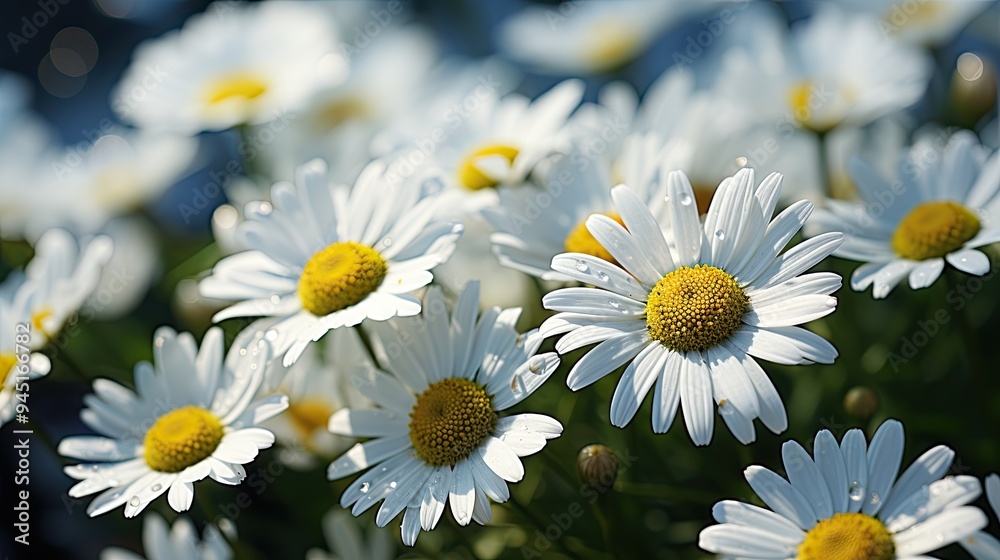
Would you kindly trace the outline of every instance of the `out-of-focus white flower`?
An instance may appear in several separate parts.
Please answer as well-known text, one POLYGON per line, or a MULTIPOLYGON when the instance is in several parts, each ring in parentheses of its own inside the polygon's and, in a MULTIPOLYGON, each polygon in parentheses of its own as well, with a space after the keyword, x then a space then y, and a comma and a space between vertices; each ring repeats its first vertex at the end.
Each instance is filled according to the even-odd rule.
POLYGON ((865 14, 876 19, 879 30, 887 37, 894 37, 907 42, 936 46, 951 41, 970 22, 978 15, 988 8, 991 2, 986 0, 845 0, 841 4, 845 7, 865 14))
MULTIPOLYGON (((188 517, 179 517, 170 528, 164 519, 157 513, 149 513, 144 517, 143 528, 143 544, 146 557, 150 560, 183 559, 188 560, 229 560, 234 554, 219 529, 209 524, 204 531, 203 540, 199 540, 194 524, 188 517)), ((121 548, 112 547, 101 551, 100 560, 143 560, 143 557, 121 548)))
MULTIPOLYGON (((960 545, 964 548, 977 560, 994 560, 1000 557, 1000 539, 984 531, 980 531, 959 541, 960 545)), ((1000 476, 994 473, 986 477, 985 482, 986 495, 995 517, 1000 518, 1000 476)))
POLYGON ((311 341, 316 341, 332 329, 356 326, 366 319, 382 321, 392 317, 416 315, 421 305, 412 293, 433 281, 431 270, 449 258, 463 229, 461 224, 434 220, 436 209, 443 199, 439 198, 440 179, 432 174, 392 183, 387 177, 385 161, 377 160, 368 165, 352 187, 333 183, 323 160, 315 160, 300 167, 295 184, 279 182, 272 187, 271 202, 250 203, 245 212, 247 219, 239 225, 240 245, 251 250, 224 258, 200 284, 202 296, 239 301, 214 316, 215 322, 235 317, 265 316, 282 319, 272 327, 277 334, 271 342, 277 354, 284 354, 284 365, 292 364, 311 341))
POLYGON ((642 0, 622 0, 613 2, 567 2, 559 6, 528 6, 499 25, 498 38, 501 48, 512 57, 529 65, 532 69, 559 75, 591 74, 617 69, 641 55, 660 35, 664 30, 684 16, 709 3, 697 2, 650 2, 642 0))
POLYGON ((860 125, 914 104, 924 92, 932 69, 931 57, 921 49, 883 35, 870 17, 847 14, 831 4, 824 4, 809 20, 794 24, 790 33, 786 31, 784 21, 776 18, 753 20, 759 28, 748 45, 734 47, 727 51, 717 89, 742 107, 745 113, 767 122, 780 122, 782 128, 801 127, 821 132, 843 125, 860 125))
POLYGON ((347 63, 337 43, 337 33, 319 8, 308 3, 268 2, 257 4, 218 2, 185 23, 184 27, 141 45, 135 51, 132 63, 112 94, 112 106, 121 118, 140 127, 192 135, 204 130, 222 130, 238 125, 268 122, 298 110, 320 86, 341 81, 345 76, 347 63))
POLYGON ((305 560, 390 560, 395 557, 394 551, 395 546, 388 532, 380 530, 375 524, 371 526, 367 534, 367 544, 363 539, 356 520, 348 512, 338 509, 333 509, 323 516, 322 523, 322 528, 330 553, 314 548, 307 551, 305 560))
POLYGON ((862 291, 873 285, 873 298, 885 298, 898 283, 908 277, 911 289, 926 288, 936 281, 947 263, 966 274, 983 275, 990 270, 989 258, 977 248, 1000 241, 1000 156, 979 143, 975 135, 967 130, 952 135, 943 146, 932 136, 924 136, 898 158, 898 173, 891 184, 861 159, 852 161, 852 176, 862 199, 857 202, 827 200, 825 209, 817 213, 812 232, 843 231, 846 239, 834 255, 864 263, 851 276, 851 289, 862 291))

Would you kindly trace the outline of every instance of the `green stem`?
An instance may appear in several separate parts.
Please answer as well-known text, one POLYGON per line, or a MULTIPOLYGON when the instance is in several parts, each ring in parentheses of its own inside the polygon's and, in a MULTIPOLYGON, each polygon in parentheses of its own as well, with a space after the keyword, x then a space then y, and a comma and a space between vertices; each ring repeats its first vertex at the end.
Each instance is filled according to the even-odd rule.
MULTIPOLYGON (((960 334, 965 349, 969 367, 969 373, 982 410, 987 410, 988 398, 991 393, 986 375, 987 370, 976 337, 976 333, 968 313, 969 304, 958 310, 960 334)), ((954 291, 963 278, 960 272, 949 267, 945 272, 949 290, 954 291)))

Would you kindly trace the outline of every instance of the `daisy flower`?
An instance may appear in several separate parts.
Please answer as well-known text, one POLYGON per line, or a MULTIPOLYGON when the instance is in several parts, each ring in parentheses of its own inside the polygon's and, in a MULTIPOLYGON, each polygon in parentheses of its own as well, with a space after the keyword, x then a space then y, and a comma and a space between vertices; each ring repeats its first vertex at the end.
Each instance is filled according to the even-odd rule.
POLYGON ((350 514, 342 510, 331 510, 322 518, 322 528, 324 536, 331 553, 314 548, 307 551, 305 560, 352 560, 356 559, 377 560, 390 560, 396 557, 394 544, 386 532, 378 530, 376 526, 372 525, 367 534, 367 544, 363 539, 356 520, 352 518, 350 514))
MULTIPOLYGON (((234 554, 222 533, 213 525, 206 526, 203 539, 199 540, 195 526, 188 517, 179 517, 170 528, 167 523, 159 514, 152 512, 143 517, 143 544, 146 557, 153 560, 176 558, 182 558, 190 560, 229 560, 234 554)), ((112 547, 101 551, 100 560, 142 560, 143 557, 122 548, 112 547)))
MULTIPOLYGON (((958 542, 964 548, 977 560, 995 560, 1000 558, 1000 540, 982 530, 958 542)), ((987 499, 996 517, 1000 519, 1000 475, 992 474, 985 478, 985 484, 987 499)))
MULTIPOLYGON (((349 382, 350 374, 354 369, 373 365, 357 331, 353 329, 336 329, 323 338, 320 344, 310 345, 299 359, 287 368, 275 360, 268 364, 266 377, 282 378, 275 392, 287 395, 289 403, 288 410, 265 423, 263 427, 274 433, 278 444, 283 448, 282 461, 291 466, 307 469, 313 467, 318 456, 327 462, 354 443, 354 439, 333 435, 327 429, 328 420, 335 411, 348 407, 366 408, 371 406, 369 402, 354 391, 349 382)), ((273 387, 262 387, 262 393, 274 392, 273 387)), ((265 338, 274 337, 272 330, 264 333, 265 338)), ((274 383, 265 379, 265 386, 274 383)))
POLYGON ((258 4, 219 2, 211 5, 207 11, 191 18, 182 28, 139 46, 112 97, 112 107, 123 120, 142 128, 153 128, 185 135, 225 129, 238 125, 268 122, 301 106, 320 85, 340 82, 347 67, 337 43, 337 34, 320 9, 307 3, 273 2, 258 4))
POLYGON ((465 526, 473 520, 483 525, 492 519, 489 501, 504 502, 510 497, 507 482, 518 482, 525 474, 520 458, 540 451, 548 440, 561 435, 562 425, 550 417, 529 413, 500 417, 497 413, 516 405, 542 385, 560 363, 555 353, 535 354, 542 340, 534 330, 519 337, 514 327, 521 310, 492 308, 478 314, 478 285, 470 282, 460 294, 450 319, 440 289, 428 290, 421 317, 372 324, 376 356, 387 371, 371 369, 353 376, 355 387, 379 406, 372 410, 339 410, 330 418, 329 431, 342 436, 374 438, 356 445, 329 466, 328 479, 335 480, 366 470, 344 492, 339 503, 357 516, 382 500, 375 521, 381 527, 405 510, 401 526, 403 543, 412 547, 421 531, 435 528, 447 502, 457 523, 465 526))
POLYGON ((60 455, 88 462, 66 467, 63 472, 80 482, 69 489, 68 496, 77 498, 101 492, 87 507, 88 516, 95 517, 123 505, 125 517, 133 517, 166 491, 170 507, 180 513, 190 508, 194 494, 194 484, 207 476, 223 484, 237 485, 247 476, 243 466, 274 442, 273 433, 256 426, 286 409, 287 398, 279 394, 251 402, 262 380, 269 349, 263 341, 248 347, 234 345, 223 360, 223 331, 218 326, 208 330, 199 351, 190 333, 178 334, 170 327, 161 327, 154 335, 153 349, 155 365, 142 361, 135 366, 136 393, 110 380, 98 379, 93 384, 95 395, 86 395, 80 420, 100 435, 67 437, 58 444, 60 455))
POLYGON ((990 2, 986 0, 969 0, 958 2, 943 0, 924 0, 908 2, 900 2, 896 0, 845 0, 844 6, 879 18, 878 27, 886 36, 891 36, 907 42, 933 46, 942 45, 952 40, 977 16, 988 8, 990 2))
POLYGON ((367 319, 381 321, 396 316, 411 316, 420 312, 420 302, 411 293, 430 283, 434 275, 429 271, 449 258, 463 229, 462 224, 437 222, 432 219, 440 199, 434 195, 440 183, 435 175, 418 175, 406 181, 392 182, 385 177, 386 163, 376 159, 364 169, 353 188, 332 184, 325 163, 317 159, 300 167, 295 184, 276 182, 271 191, 271 202, 249 203, 245 210, 246 220, 237 227, 238 244, 251 249, 222 259, 199 287, 203 297, 240 301, 212 317, 216 322, 235 317, 264 316, 282 319, 272 327, 276 334, 271 343, 275 353, 284 355, 283 365, 292 365, 311 341, 319 340, 328 330, 356 325, 367 319))
POLYGON ((622 428, 632 419, 644 397, 655 384, 652 424, 655 433, 667 432, 681 402, 688 432, 696 445, 708 445, 714 428, 713 399, 731 432, 745 445, 755 439, 753 420, 758 417, 776 434, 787 428, 787 417, 779 395, 754 357, 785 364, 832 363, 838 353, 826 340, 796 325, 828 315, 835 309, 837 299, 829 295, 842 285, 839 275, 823 272, 798 276, 830 254, 843 239, 839 233, 825 234, 778 254, 808 218, 813 206, 807 201, 796 202, 769 222, 781 187, 781 174, 771 174, 755 188, 753 169, 743 169, 720 185, 702 224, 699 218, 691 185, 682 172, 661 170, 672 232, 667 239, 644 201, 625 185, 614 187, 612 195, 622 222, 598 214, 587 219, 587 229, 619 264, 581 253, 562 253, 552 260, 552 269, 591 286, 555 290, 543 297, 543 307, 560 312, 543 322, 539 332, 546 337, 566 333, 555 346, 561 354, 600 342, 574 365, 566 381, 572 391, 586 387, 624 364, 628 364, 611 401, 611 424, 622 428))
POLYGON ((883 298, 906 277, 912 289, 926 288, 935 282, 947 263, 966 274, 983 275, 991 269, 988 257, 976 248, 1000 241, 1000 196, 1000 160, 997 153, 979 144, 973 132, 961 131, 951 136, 943 148, 928 136, 921 137, 899 160, 899 172, 891 184, 863 161, 855 159, 851 164, 851 174, 861 198, 859 202, 827 201, 825 210, 817 213, 816 231, 845 231, 845 242, 834 254, 839 257, 865 263, 851 275, 851 288, 862 292, 872 285, 874 298, 883 298))
POLYGON ((696 3, 654 3, 632 0, 615 2, 570 3, 558 7, 529 6, 500 24, 498 39, 502 49, 512 57, 544 72, 564 75, 595 74, 620 68, 639 56, 672 24, 688 13, 695 11, 696 3))
POLYGON ((979 480, 970 476, 945 477, 955 453, 942 444, 924 453, 897 478, 903 454, 903 426, 896 420, 887 420, 879 427, 867 448, 863 431, 854 428, 847 433, 839 444, 828 430, 816 434, 812 456, 795 441, 786 441, 781 450, 787 479, 762 466, 751 466, 744 472, 749 484, 770 510, 729 499, 713 506, 713 516, 720 524, 703 529, 698 540, 700 548, 735 558, 819 560, 854 559, 880 560, 930 558, 924 554, 960 540, 986 525, 986 516, 976 507, 968 506, 981 492, 979 480))
MULTIPOLYGON (((499 205, 482 209, 482 214, 496 231, 490 235, 493 250, 501 264, 545 280, 570 281, 570 277, 551 269, 549 265, 555 255, 565 252, 580 252, 614 263, 613 258, 587 230, 585 223, 590 214, 600 213, 619 221, 611 195, 611 170, 603 158, 589 159, 584 152, 576 149, 552 162, 540 178, 540 188, 529 187, 499 191, 499 205)), ((662 142, 656 134, 629 136, 625 143, 617 172, 625 182, 634 186, 645 202, 661 210, 664 206, 656 177, 662 142)))

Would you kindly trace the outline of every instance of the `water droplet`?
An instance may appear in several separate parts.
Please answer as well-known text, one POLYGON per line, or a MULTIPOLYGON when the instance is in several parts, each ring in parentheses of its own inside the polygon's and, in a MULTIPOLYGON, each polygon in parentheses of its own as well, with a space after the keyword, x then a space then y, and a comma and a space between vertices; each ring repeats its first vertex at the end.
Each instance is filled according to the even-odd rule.
POLYGON ((165 340, 163 337, 157 337, 154 342, 155 346, 161 348, 164 346, 165 340))
POLYGON ((272 329, 267 331, 264 337, 266 339, 269 341, 275 341, 278 337, 278 333, 276 330, 272 329))
POLYGON ((280 302, 280 297, 277 295, 272 295, 270 298, 270 302, 275 305, 279 304, 280 302))
POLYGON ((383 247, 387 247, 391 246, 393 242, 391 238, 385 237, 382 241, 382 245, 383 247))
POLYGON ((533 359, 528 368, 531 373, 538 373, 541 368, 542 364, 541 360, 533 359))
POLYGON ((389 484, 390 489, 395 489, 397 486, 397 482, 393 481, 389 484))
POLYGON ((151 489, 152 489, 153 492, 157 492, 161 490, 162 489, 162 485, 160 484, 154 484, 151 489))
POLYGON ((870 505, 875 505, 879 503, 880 501, 880 497, 878 493, 876 492, 872 492, 871 494, 870 505))
POLYGON ((246 348, 241 348, 239 351, 239 355, 241 356, 245 356, 247 353, 247 352, 246 348))
POLYGON ((141 502, 140 503, 140 499, 136 496, 133 496, 129 501, 129 505, 132 507, 138 507, 141 502))
POLYGON ((935 536, 936 540, 940 542, 942 542, 944 539, 944 535, 941 533, 937 533, 935 536))
POLYGON ((856 502, 861 500, 864 493, 864 489, 858 481, 853 481, 849 487, 849 497, 851 500, 856 502))
POLYGON ((254 370, 257 369, 257 364, 255 363, 251 363, 250 365, 250 369, 254 370))
POLYGON ((717 230, 715 233, 715 237, 719 239, 720 240, 724 240, 725 238, 725 234, 723 230, 717 230))
POLYGON ((665 195, 663 198, 664 203, 665 202, 669 202, 670 201, 670 197, 669 195, 665 195))
POLYGON ((576 267, 576 269, 580 272, 586 272, 590 269, 589 268, 588 264, 583 260, 577 260, 576 267))
POLYGON ((691 204, 692 200, 692 199, 691 195, 687 193, 683 193, 680 198, 679 200, 680 204, 681 204, 686 206, 691 204))
POLYGON ((601 271, 599 272, 598 272, 597 276, 602 282, 606 282, 610 280, 610 278, 608 274, 602 271, 601 271))
POLYGON ((360 487, 360 491, 364 494, 368 493, 370 489, 370 485, 368 482, 364 482, 360 487))
POLYGON ((259 206, 258 210, 261 215, 269 215, 272 211, 272 207, 270 203, 266 202, 261 202, 259 206))

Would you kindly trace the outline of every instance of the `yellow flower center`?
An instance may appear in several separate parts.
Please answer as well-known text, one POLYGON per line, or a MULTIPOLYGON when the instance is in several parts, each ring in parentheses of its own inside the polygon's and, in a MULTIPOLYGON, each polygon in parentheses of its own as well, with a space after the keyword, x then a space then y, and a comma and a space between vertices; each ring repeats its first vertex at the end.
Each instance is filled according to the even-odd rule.
MULTIPOLYGON (((574 228, 565 239, 564 246, 567 252, 581 253, 593 256, 615 264, 619 264, 607 249, 599 243, 586 227, 586 218, 574 228)), ((620 216, 616 213, 607 213, 603 215, 619 223, 624 227, 624 223, 620 216)))
POLYGON ((433 466, 454 465, 471 455, 485 439, 493 433, 498 419, 492 408, 491 399, 482 386, 468 379, 448 378, 432 384, 419 395, 410 415, 409 431, 411 442, 419 457, 426 463, 433 466))
POLYGON ((212 82, 206 90, 205 97, 206 103, 210 106, 233 100, 251 101, 264 94, 268 88, 265 82, 253 74, 234 74, 220 78, 212 82))
POLYGON ((648 296, 646 311, 647 329, 651 337, 673 350, 680 352, 709 349, 728 339, 739 327, 750 300, 733 277, 717 267, 706 265, 696 265, 692 267, 682 267, 664 276, 655 286, 648 296))
POLYGON ((5 386, 7 378, 14 370, 15 366, 18 362, 16 355, 12 354, 0 353, 0 386, 5 386))
POLYGON ((325 430, 333 410, 324 401, 314 398, 308 398, 291 402, 286 412, 294 429, 303 440, 308 440, 316 430, 325 430))
POLYGON ((846 104, 852 104, 857 98, 857 93, 852 87, 844 85, 834 87, 834 93, 830 92, 831 87, 827 84, 804 78, 792 86, 788 93, 788 101, 795 119, 802 127, 818 132, 826 132, 836 127, 840 121, 838 113, 830 109, 846 104))
POLYGON ((320 128, 324 130, 333 129, 347 121, 352 119, 365 117, 369 115, 371 110, 367 102, 361 96, 351 96, 349 97, 333 100, 320 108, 316 117, 315 123, 320 128))
POLYGON ((37 331, 41 333, 48 339, 53 338, 53 333, 48 332, 44 327, 44 322, 54 314, 50 307, 43 307, 35 312, 31 317, 32 327, 37 331))
POLYGON ((980 221, 974 213, 962 205, 951 201, 941 201, 921 204, 912 210, 900 223, 892 237, 892 247, 897 254, 906 259, 919 260, 941 257, 961 247, 980 231, 980 221))
POLYGON ((146 434, 144 442, 144 457, 150 468, 160 472, 176 473, 196 464, 210 456, 220 444, 224 434, 224 428, 220 420, 208 411, 192 405, 171 411, 158 418, 146 434))
POLYGON ((458 179, 460 184, 467 189, 474 191, 495 187, 499 184, 497 180, 488 176, 477 167, 476 162, 479 158, 489 156, 498 155, 504 157, 511 165, 519 153, 518 148, 509 145, 499 144, 493 144, 476 149, 468 154, 458 168, 458 179))
POLYGON ((298 284, 298 294, 305 309, 318 316, 324 316, 359 303, 378 288, 388 272, 388 265, 379 253, 370 247, 354 242, 336 242, 315 254, 305 265, 298 284))
POLYGON ((883 524, 876 518, 859 513, 838 513, 831 517, 820 521, 807 533, 804 541, 798 550, 797 560, 890 560, 895 558, 895 548, 892 536, 883 524))
POLYGON ((640 46, 635 31, 619 21, 609 20, 602 20, 596 24, 588 35, 590 41, 583 55, 585 60, 595 68, 599 70, 612 70, 625 64, 637 51, 640 46))

